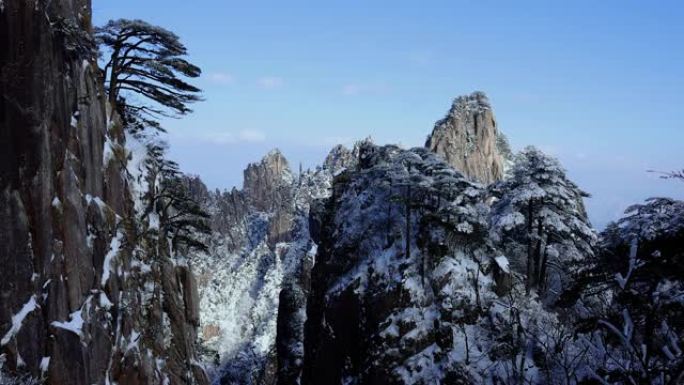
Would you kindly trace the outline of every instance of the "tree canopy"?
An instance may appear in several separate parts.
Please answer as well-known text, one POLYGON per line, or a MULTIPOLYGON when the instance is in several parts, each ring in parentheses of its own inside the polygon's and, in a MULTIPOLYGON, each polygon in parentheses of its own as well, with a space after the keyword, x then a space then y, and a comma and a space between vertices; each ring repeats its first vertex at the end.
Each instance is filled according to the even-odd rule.
POLYGON ((104 26, 96 28, 95 35, 103 57, 105 80, 105 84, 110 102, 119 102, 126 118, 133 125, 148 125, 161 129, 155 118, 161 116, 173 116, 184 115, 190 112, 189 104, 201 100, 199 88, 187 82, 185 78, 197 78, 201 73, 200 68, 186 60, 187 50, 176 34, 164 28, 139 20, 118 19, 110 21, 104 26), (131 99, 134 95, 141 96, 151 104, 131 99))
POLYGON ((207 251, 207 245, 202 241, 203 236, 209 234, 211 230, 208 223, 209 215, 190 195, 186 182, 182 175, 176 162, 166 159, 163 145, 149 144, 148 149, 148 156, 146 163, 148 187, 145 197, 146 207, 141 218, 148 223, 153 236, 168 242, 171 248, 170 253, 192 249, 207 251))
POLYGON ((533 147, 528 147, 515 157, 510 177, 493 187, 494 194, 498 199, 492 209, 492 232, 493 238, 507 254, 525 270, 528 290, 534 288, 547 289, 549 282, 549 273, 553 267, 560 272, 562 262, 577 260, 591 255, 595 235, 587 219, 581 197, 587 196, 567 177, 559 162, 533 147))

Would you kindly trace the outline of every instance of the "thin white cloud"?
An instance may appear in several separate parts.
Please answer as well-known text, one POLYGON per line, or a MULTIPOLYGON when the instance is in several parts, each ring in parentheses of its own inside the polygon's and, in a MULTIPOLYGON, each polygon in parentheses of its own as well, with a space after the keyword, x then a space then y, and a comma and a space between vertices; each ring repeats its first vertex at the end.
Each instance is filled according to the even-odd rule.
POLYGON ((266 137, 266 136, 263 132, 256 130, 247 129, 239 132, 238 137, 241 141, 248 142, 261 142, 265 141, 266 137))
POLYGON ((222 72, 216 72, 215 73, 211 73, 208 77, 211 82, 215 84, 224 85, 229 85, 234 83, 235 79, 231 74, 222 72))
POLYGON ((266 76, 258 79, 257 80, 257 85, 262 88, 265 89, 274 89, 282 87, 284 85, 284 81, 282 78, 273 76, 266 76))
POLYGON ((352 96, 366 94, 374 94, 374 95, 386 93, 389 91, 389 87, 384 84, 368 84, 354 83, 350 83, 342 86, 341 91, 343 95, 352 96))
POLYGON ((206 133, 198 138, 200 141, 219 144, 233 144, 237 142, 237 138, 233 133, 227 132, 216 132, 212 133, 206 133))
POLYGON ((266 139, 266 135, 262 131, 251 129, 244 129, 236 132, 226 131, 213 131, 197 133, 191 135, 186 133, 181 133, 171 134, 176 138, 185 142, 205 143, 209 144, 230 145, 244 143, 255 143, 264 142, 266 139))

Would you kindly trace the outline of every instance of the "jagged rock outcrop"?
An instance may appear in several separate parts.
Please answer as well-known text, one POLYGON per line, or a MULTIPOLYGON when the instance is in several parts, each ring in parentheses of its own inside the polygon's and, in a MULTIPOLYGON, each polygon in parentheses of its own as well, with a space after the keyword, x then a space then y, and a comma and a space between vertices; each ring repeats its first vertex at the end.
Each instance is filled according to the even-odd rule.
POLYGON ((330 170, 334 173, 347 168, 355 167, 356 163, 356 157, 353 151, 349 149, 342 145, 336 145, 329 153, 326 157, 323 163, 324 167, 330 170))
MULTIPOLYGON (((406 151, 393 146, 379 147, 369 144, 360 149, 358 170, 348 170, 335 178, 332 196, 312 214, 312 232, 318 245, 306 315, 302 384, 341 383, 374 384, 399 384, 422 383, 421 373, 413 373, 421 364, 423 352, 429 352, 432 367, 424 367, 423 376, 432 381, 439 381, 434 366, 445 366, 443 372, 455 371, 447 360, 453 314, 441 305, 456 300, 462 317, 475 309, 453 289, 469 285, 466 280, 456 285, 450 278, 463 273, 458 268, 464 269, 487 263, 487 242, 483 239, 484 205, 478 202, 484 193, 425 149, 406 151)), ((286 381, 281 384, 293 384, 298 382, 286 381)))
POLYGON ((436 122, 433 131, 428 137, 425 146, 445 159, 451 166, 465 174, 471 180, 487 184, 503 179, 506 159, 510 154, 505 137, 499 132, 490 103, 485 94, 481 92, 475 92, 466 96, 461 96, 455 99, 446 117, 436 122))
POLYGON ((87 0, 64 1, 56 0, 51 2, 27 1, 3 1, 0 9, 0 218, 0 376, 29 376, 48 384, 84 385, 114 383, 121 385, 209 383, 195 356, 195 326, 198 316, 190 267, 168 259, 158 263, 149 262, 135 232, 136 210, 127 166, 128 150, 124 133, 115 113, 109 113, 90 35, 91 5, 87 0))
POLYGON ((278 149, 274 149, 267 154, 260 162, 249 164, 244 172, 244 181, 243 190, 249 197, 250 203, 259 211, 267 212, 272 210, 273 206, 277 204, 283 197, 282 193, 283 187, 292 183, 293 177, 288 163, 284 156, 278 149))
POLYGON ((244 173, 244 183, 243 190, 250 205, 257 211, 270 213, 272 217, 269 223, 269 232, 268 237, 269 243, 272 247, 279 242, 285 242, 289 240, 289 231, 292 224, 293 199, 291 185, 294 180, 287 161, 280 151, 276 149, 270 152, 259 163, 249 164, 244 173))
MULTIPOLYGON (((510 371, 511 360, 507 326, 511 322, 508 308, 499 304, 498 293, 510 293, 512 289, 506 258, 499 255, 488 239, 488 206, 484 203, 487 193, 480 185, 472 183, 428 150, 421 148, 403 150, 395 146, 377 146, 366 142, 359 147, 357 167, 338 173, 333 182, 331 196, 311 204, 309 233, 318 246, 311 258, 316 264, 304 264, 296 285, 286 285, 281 293, 278 326, 278 385, 353 384, 363 385, 416 384, 422 385, 499 383, 510 371)), ((518 306, 526 323, 528 314, 544 314, 538 304, 523 301, 518 306)), ((535 333, 540 324, 529 322, 529 333, 535 333)))
POLYGON ((248 202, 246 194, 241 190, 234 188, 229 191, 209 191, 199 176, 186 176, 186 183, 190 195, 196 202, 200 202, 201 206, 210 214, 210 223, 212 231, 223 236, 223 241, 229 250, 238 250, 248 245, 247 242, 245 220, 251 212, 248 202))
POLYGON ((373 141, 371 137, 365 137, 367 138, 355 142, 353 147, 349 149, 342 145, 336 145, 327 155, 323 163, 323 168, 330 171, 334 175, 335 175, 347 169, 353 169, 357 167, 359 159, 359 152, 362 147, 369 144, 373 144, 373 141))

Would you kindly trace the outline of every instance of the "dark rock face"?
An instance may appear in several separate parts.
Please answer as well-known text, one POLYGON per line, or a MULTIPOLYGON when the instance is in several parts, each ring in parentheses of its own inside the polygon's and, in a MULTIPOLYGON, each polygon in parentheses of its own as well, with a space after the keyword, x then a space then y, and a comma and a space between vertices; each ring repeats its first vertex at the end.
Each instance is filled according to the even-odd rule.
POLYGON ((125 225, 135 219, 133 204, 124 171, 126 156, 106 155, 106 148, 124 148, 124 137, 115 115, 108 118, 105 96, 89 33, 91 8, 88 0, 40 2, 3 1, 0 11, 0 202, 0 354, 3 375, 27 374, 48 384, 82 385, 116 383, 121 385, 163 383, 167 378, 170 384, 208 384, 204 371, 195 363, 194 326, 197 322, 196 298, 190 271, 169 261, 166 266, 143 273, 134 251, 137 246, 135 236, 125 225), (147 297, 143 286, 151 282, 166 289, 154 298, 147 297))
POLYGON ((425 146, 439 155, 453 167, 466 175, 470 179, 484 184, 488 184, 503 179, 505 159, 509 154, 506 139, 498 130, 491 106, 486 96, 479 91, 472 94, 456 98, 446 117, 436 123, 433 131, 427 140, 425 146))
POLYGON ((284 283, 279 296, 279 302, 277 324, 276 350, 277 354, 277 384, 297 384, 301 375, 304 361, 304 348, 303 344, 306 316, 305 310, 310 289, 310 278, 313 265, 313 255, 307 253, 295 274, 284 283))

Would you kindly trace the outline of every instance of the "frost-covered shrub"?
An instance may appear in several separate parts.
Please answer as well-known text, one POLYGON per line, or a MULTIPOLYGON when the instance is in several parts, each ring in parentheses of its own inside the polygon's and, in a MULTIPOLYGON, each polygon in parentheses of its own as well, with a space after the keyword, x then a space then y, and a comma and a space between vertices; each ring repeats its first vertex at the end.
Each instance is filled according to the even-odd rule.
POLYGON ((20 373, 12 374, 8 372, 5 366, 6 360, 4 353, 0 357, 0 385, 39 385, 44 382, 34 377, 29 374, 22 374, 20 373))
POLYGON ((534 292, 526 293, 523 279, 510 280, 506 291, 497 292, 493 271, 520 276, 508 266, 508 259, 492 245, 486 192, 480 185, 469 182, 458 172, 423 149, 404 150, 394 146, 374 146, 369 144, 360 150, 361 161, 358 168, 335 180, 332 196, 325 205, 318 251, 312 277, 312 294, 308 311, 305 365, 303 383, 310 384, 323 379, 329 383, 374 383, 371 379, 384 378, 384 383, 425 385, 448 384, 576 384, 583 375, 584 353, 571 326, 564 317, 547 308, 534 292))
POLYGON ((601 247, 591 265, 581 271, 580 280, 584 289, 581 293, 581 303, 588 305, 590 311, 583 322, 588 325, 587 345, 590 349, 591 359, 587 361, 594 377, 605 383, 646 383, 659 385, 684 383, 684 282, 684 202, 665 198, 654 198, 628 208, 623 218, 607 228, 602 235, 601 247), (597 291, 608 292, 608 302, 598 307, 595 300, 597 291))
POLYGON ((584 210, 582 199, 586 194, 567 178, 559 162, 533 147, 528 147, 516 156, 508 178, 492 187, 492 191, 497 200, 493 205, 490 218, 492 238, 511 260, 513 268, 525 275, 527 290, 537 289, 554 299, 569 277, 564 273, 566 264, 575 261, 579 261, 592 256, 595 234, 589 223, 584 210))

